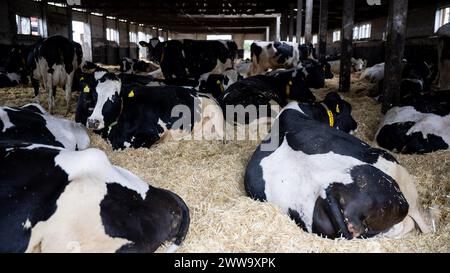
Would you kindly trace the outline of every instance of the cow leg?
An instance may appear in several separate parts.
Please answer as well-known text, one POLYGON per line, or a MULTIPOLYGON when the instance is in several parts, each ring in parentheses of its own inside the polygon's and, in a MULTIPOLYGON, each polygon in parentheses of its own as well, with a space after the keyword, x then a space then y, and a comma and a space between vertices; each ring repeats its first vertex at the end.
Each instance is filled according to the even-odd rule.
POLYGON ((332 221, 333 225, 337 231, 339 231, 343 234, 346 239, 352 239, 353 237, 350 233, 345 222, 343 213, 342 212, 338 201, 335 197, 331 191, 330 193, 327 189, 327 197, 326 199, 328 203, 329 212, 330 218, 332 221))
POLYGON ((73 80, 74 76, 74 72, 73 72, 68 75, 65 87, 65 92, 66 110, 66 116, 69 114, 70 110, 70 103, 72 87, 73 80))
POLYGON ((48 95, 48 103, 49 113, 52 114, 53 108, 55 105, 55 100, 53 94, 53 74, 51 73, 47 73, 47 77, 48 78, 44 79, 44 86, 48 95))
POLYGON ((40 95, 39 97, 40 93, 39 90, 40 86, 40 82, 32 77, 31 76, 31 81, 34 91, 35 98, 34 96, 34 102, 38 103, 39 105, 40 103, 40 95))

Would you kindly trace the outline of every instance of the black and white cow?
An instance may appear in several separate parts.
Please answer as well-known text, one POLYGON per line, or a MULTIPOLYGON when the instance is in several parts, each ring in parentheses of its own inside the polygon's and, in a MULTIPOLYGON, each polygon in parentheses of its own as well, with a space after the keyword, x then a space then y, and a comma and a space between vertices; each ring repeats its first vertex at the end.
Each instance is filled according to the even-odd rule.
POLYGON ((165 79, 169 79, 192 78, 197 79, 206 73, 215 74, 221 74, 226 70, 232 68, 237 54, 237 45, 232 41, 210 40, 212 41, 200 40, 172 40, 161 42, 156 38, 152 38, 148 43, 144 41, 139 42, 140 45, 148 48, 150 59, 160 65, 162 73, 165 79))
MULTIPOLYGON (((352 72, 359 72, 365 70, 365 69, 367 65, 367 61, 360 58, 356 59, 355 58, 351 58, 352 72)), ((335 60, 327 62, 330 64, 331 70, 332 73, 336 73, 339 74, 340 72, 340 60, 335 60)))
POLYGON ((376 135, 376 141, 382 147, 392 151, 407 154, 422 154, 442 150, 450 149, 450 91, 440 91, 435 94, 412 97, 402 103, 404 106, 391 108, 386 114, 382 122, 376 135))
POLYGON ((289 68, 297 67, 300 63, 300 57, 299 44, 292 42, 271 42, 260 41, 251 43, 251 59, 252 63, 250 67, 250 76, 264 74, 268 69, 289 68))
POLYGON ((70 41, 65 37, 57 35, 42 40, 36 43, 33 50, 28 57, 28 66, 31 71, 31 80, 34 90, 37 102, 39 102, 39 90, 40 82, 48 94, 49 113, 51 113, 55 103, 55 98, 56 88, 60 87, 64 88, 67 111, 69 111, 71 94, 73 81, 76 70, 81 66, 83 57, 81 45, 75 42, 70 41))
POLYGON ((120 67, 119 71, 123 73, 135 74, 138 73, 147 73, 155 71, 160 68, 152 63, 141 60, 135 59, 126 58, 122 58, 119 63, 120 67))
POLYGON ((445 90, 450 89, 450 22, 438 29, 437 33, 439 37, 438 52, 438 58, 439 64, 438 62, 439 72, 439 85, 440 89, 445 90))
POLYGON ((192 88, 173 86, 167 86, 151 87, 134 84, 123 84, 117 76, 111 73, 107 73, 96 80, 92 77, 84 79, 81 83, 84 87, 79 99, 76 116, 76 121, 85 125, 89 128, 96 131, 109 141, 114 149, 149 147, 158 142, 166 141, 174 139, 180 140, 193 136, 208 139, 218 138, 223 140, 223 114, 217 102, 210 96, 201 94, 192 88))
POLYGON ((0 107, 0 142, 29 143, 35 146, 52 146, 64 148, 70 150, 83 150, 89 147, 90 141, 85 128, 79 124, 65 119, 58 118, 48 114, 39 104, 29 104, 19 108, 15 107, 0 107))
POLYGON ((353 136, 316 120, 309 105, 292 102, 282 111, 276 121, 278 130, 272 130, 270 134, 256 150, 249 162, 244 179, 246 191, 250 197, 262 201, 267 201, 278 206, 286 213, 304 230, 331 238, 344 237, 348 239, 368 237, 387 232, 392 236, 400 236, 413 229, 415 221, 423 232, 430 231, 419 210, 417 191, 409 174, 391 155, 379 149, 375 149, 353 136), (275 140, 279 144, 274 146, 264 146, 275 140))
POLYGON ((89 149, 82 151, 69 151, 58 147, 29 145, 25 143, 21 144, 0 140, 0 201, 2 205, 0 211, 0 252, 152 252, 165 243, 172 243, 166 251, 173 251, 183 240, 189 228, 189 211, 183 200, 175 194, 166 190, 153 187, 125 169, 111 165, 104 152, 96 149, 89 149))
POLYGON ((27 84, 28 82, 26 62, 27 57, 29 53, 30 49, 29 47, 22 45, 18 45, 12 47, 8 55, 3 72, 0 72, 0 87, 11 87, 15 86, 19 84, 27 84))

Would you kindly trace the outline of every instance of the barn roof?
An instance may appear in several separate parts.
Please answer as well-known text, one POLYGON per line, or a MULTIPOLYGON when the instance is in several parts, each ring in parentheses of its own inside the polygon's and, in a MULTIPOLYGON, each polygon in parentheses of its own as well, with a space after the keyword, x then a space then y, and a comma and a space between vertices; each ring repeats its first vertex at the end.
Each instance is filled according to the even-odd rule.
MULTIPOLYGON (((257 33, 262 32, 273 23, 276 16, 282 14, 287 14, 297 6, 297 0, 245 0, 183 0, 151 0, 147 1, 137 0, 90 0, 81 0, 81 8, 130 21, 159 27, 176 32, 208 32, 213 33, 236 32, 250 32, 257 33)), ((366 0, 356 0, 355 21, 360 22, 384 16, 388 14, 388 0, 381 0, 381 5, 370 6, 366 0)), ((329 0, 329 28, 340 28, 342 15, 342 0, 329 0)), ((438 5, 443 0, 410 0, 410 7, 415 8, 427 5, 438 5)), ((314 0, 313 32, 318 32, 320 0, 314 0)), ((53 2, 67 3, 74 1, 60 0, 54 0, 53 2)))

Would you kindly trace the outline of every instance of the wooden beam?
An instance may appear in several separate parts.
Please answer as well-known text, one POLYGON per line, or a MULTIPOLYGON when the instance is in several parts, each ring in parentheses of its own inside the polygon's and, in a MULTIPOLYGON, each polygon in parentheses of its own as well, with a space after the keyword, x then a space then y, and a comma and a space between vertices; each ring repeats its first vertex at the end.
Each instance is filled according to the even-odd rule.
POLYGON ((301 38, 302 34, 302 19, 303 21, 302 14, 303 4, 303 0, 297 0, 297 11, 296 28, 296 37, 297 43, 300 43, 301 38))
POLYGON ((312 31, 313 11, 313 0, 306 0, 305 22, 305 42, 307 43, 311 43, 312 41, 312 31))
POLYGON ((408 4, 408 0, 390 0, 389 7, 388 26, 387 31, 388 35, 386 45, 385 67, 384 86, 384 97, 382 107, 382 112, 385 113, 394 106, 399 105, 401 99, 400 94, 402 67, 402 61, 404 54, 405 43, 407 23, 408 4))
POLYGON ((325 59, 326 55, 327 44, 328 26, 328 0, 320 0, 320 14, 319 35, 319 59, 325 59))
POLYGON ((347 92, 350 90, 351 74, 351 60, 353 52, 352 44, 353 42, 354 13, 355 9, 355 0, 343 0, 343 14, 342 25, 341 34, 342 32, 341 51, 340 76, 339 89, 340 92, 347 92))

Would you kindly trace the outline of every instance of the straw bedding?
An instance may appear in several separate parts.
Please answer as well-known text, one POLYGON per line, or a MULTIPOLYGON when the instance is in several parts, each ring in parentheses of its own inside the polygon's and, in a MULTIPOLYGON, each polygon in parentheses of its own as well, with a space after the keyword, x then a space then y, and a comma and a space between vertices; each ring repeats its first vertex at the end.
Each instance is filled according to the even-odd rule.
MULTIPOLYGON (((329 240, 304 232, 280 210, 271 204, 258 202, 246 197, 243 184, 243 176, 247 162, 258 144, 256 141, 232 141, 225 143, 218 141, 192 141, 161 143, 149 149, 114 151, 98 136, 91 135, 91 146, 101 149, 107 153, 112 163, 128 169, 154 186, 169 189, 182 197, 190 208, 191 222, 188 236, 177 252, 450 252, 450 151, 445 151, 424 155, 395 155, 398 159, 416 179, 423 209, 431 214, 436 232, 431 234, 412 233, 401 239, 376 238, 372 239, 347 241, 343 239, 329 240)), ((379 104, 373 99, 365 96, 374 85, 364 82, 360 82, 354 77, 351 92, 342 96, 353 105, 353 114, 359 126, 356 136, 373 145, 377 145, 372 141, 382 117, 379 104)), ((0 88, 0 105, 19 106, 31 102, 33 96, 32 88, 28 87, 0 88)), ((338 80, 334 79, 327 82, 327 87, 315 92, 318 98, 323 98, 326 93, 337 90, 338 80)), ((65 112, 65 105, 62 91, 58 90, 56 115, 62 116, 65 112)), ((70 118, 73 120, 77 95, 73 94, 70 118)), ((46 96, 42 94, 41 103, 46 107, 46 96)))

